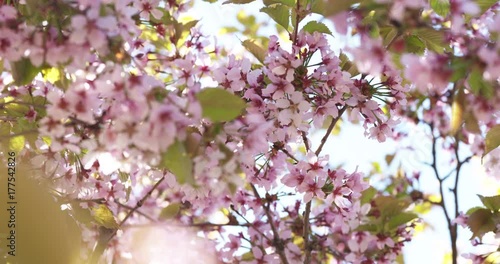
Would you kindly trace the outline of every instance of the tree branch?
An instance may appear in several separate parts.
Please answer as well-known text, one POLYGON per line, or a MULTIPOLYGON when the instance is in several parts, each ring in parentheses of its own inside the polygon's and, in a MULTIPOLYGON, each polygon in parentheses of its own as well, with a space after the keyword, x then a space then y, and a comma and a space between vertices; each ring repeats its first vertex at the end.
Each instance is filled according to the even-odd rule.
POLYGON ((339 111, 338 116, 332 120, 325 134, 321 140, 320 144, 315 152, 316 156, 318 156, 322 150, 323 147, 331 133, 331 132, 340 118, 347 108, 347 107, 345 104, 339 111))
MULTIPOLYGON (((284 249, 283 241, 279 236, 278 231, 274 224, 270 211, 269 203, 263 205, 265 213, 268 219, 271 229, 273 233, 273 246, 275 247, 278 254, 280 258, 282 264, 287 264, 289 263, 286 256, 284 249)), ((255 196, 260 200, 262 201, 262 200, 255 186, 252 183, 251 187, 253 191, 255 196)))

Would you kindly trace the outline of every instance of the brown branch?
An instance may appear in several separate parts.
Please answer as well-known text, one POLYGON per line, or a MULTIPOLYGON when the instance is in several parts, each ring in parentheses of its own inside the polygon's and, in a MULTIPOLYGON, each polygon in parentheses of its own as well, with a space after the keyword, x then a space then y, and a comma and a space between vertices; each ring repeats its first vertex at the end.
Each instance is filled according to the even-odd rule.
POLYGON ((347 108, 347 107, 345 104, 339 111, 338 116, 332 120, 325 134, 321 140, 320 144, 315 152, 316 156, 318 156, 321 152, 323 147, 331 133, 336 124, 339 120, 347 108))
MULTIPOLYGON (((273 246, 275 247, 278 254, 280 258, 282 264, 287 264, 289 263, 286 256, 284 249, 283 241, 279 236, 277 229, 274 224, 270 211, 269 203, 263 205, 265 213, 268 219, 271 229, 273 233, 273 246)), ((254 194, 258 199, 262 201, 262 200, 255 186, 251 185, 252 191, 253 189, 254 194)))
MULTIPOLYGON (((148 215, 138 210, 135 210, 135 214, 136 213, 145 217, 149 220, 153 222, 157 221, 148 215)), ((120 203, 115 201, 115 203, 122 207, 127 209, 129 210, 133 210, 134 208, 125 204, 120 203)))
POLYGON ((439 191, 441 198, 439 205, 443 210, 446 220, 448 227, 452 250, 452 263, 457 264, 457 258, 458 254, 457 249, 457 228, 456 224, 452 224, 452 221, 447 210, 444 198, 443 184, 444 178, 441 178, 439 173, 437 169, 437 151, 436 153, 437 138, 434 134, 434 128, 432 124, 429 124, 431 130, 432 140, 432 161, 431 166, 434 172, 434 174, 439 183, 439 191))
POLYGON ((311 208, 311 201, 309 201, 306 205, 305 211, 304 214, 304 224, 303 231, 304 247, 305 255, 304 264, 310 264, 311 262, 311 257, 312 249, 309 248, 309 237, 308 239, 309 233, 309 220, 311 208))
POLYGON ((100 231, 101 235, 91 255, 90 259, 90 263, 98 263, 98 261, 108 244, 116 234, 117 232, 130 217, 134 213, 138 210, 151 195, 156 188, 162 183, 166 176, 164 175, 143 197, 143 198, 138 201, 135 207, 131 208, 131 209, 120 223, 117 228, 113 229, 101 228, 100 231))

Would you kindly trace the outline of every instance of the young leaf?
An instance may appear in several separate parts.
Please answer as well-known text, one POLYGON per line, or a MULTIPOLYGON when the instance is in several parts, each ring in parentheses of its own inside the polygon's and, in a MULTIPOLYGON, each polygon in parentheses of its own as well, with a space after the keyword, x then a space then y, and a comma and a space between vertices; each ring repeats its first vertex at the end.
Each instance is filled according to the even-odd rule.
POLYGON ((430 5, 435 12, 437 14, 441 16, 442 17, 446 17, 448 14, 450 10, 450 4, 449 0, 430 0, 430 5))
POLYGON ((408 212, 402 212, 392 217, 389 221, 387 225, 388 229, 391 230, 392 230, 398 227, 403 224, 405 224, 412 220, 417 218, 419 216, 414 213, 408 212))
POLYGON ((485 150, 483 156, 483 157, 496 148, 500 145, 500 125, 496 125, 493 127, 487 132, 485 140, 485 150))
POLYGON ((92 210, 94 219, 96 220, 99 225, 109 229, 114 229, 118 228, 118 224, 115 219, 112 212, 111 211, 106 205, 102 204, 100 204, 97 208, 93 208, 92 210))
POLYGON ((425 50, 426 46, 425 44, 418 36, 414 35, 408 35, 410 36, 405 36, 404 39, 406 51, 417 54, 423 54, 425 50))
POLYGON ((483 72, 475 66, 472 71, 470 73, 468 79, 468 83, 474 94, 483 96, 484 97, 488 99, 490 99, 493 95, 494 89, 491 84, 490 84, 483 79, 483 72))
POLYGON ((454 135, 458 132, 462 125, 464 118, 464 112, 465 102, 464 93, 464 89, 463 87, 459 87, 459 89, 457 93, 454 98, 452 105, 452 113, 450 125, 450 135, 454 135))
POLYGON ((242 42, 242 44, 243 46, 262 63, 264 63, 264 60, 266 56, 266 52, 265 49, 260 46, 253 41, 251 40, 246 40, 242 42))
POLYGON ((37 76, 41 69, 40 67, 35 67, 31 62, 29 58, 23 58, 20 60, 15 62, 11 62, 12 74, 12 76, 14 80, 14 84, 19 86, 24 85, 26 85, 32 82, 33 78, 37 76))
POLYGON ((314 21, 309 21, 303 28, 303 30, 312 34, 312 33, 316 32, 323 33, 327 34, 332 35, 332 33, 328 27, 324 24, 320 22, 314 21))
POLYGON ((208 118, 214 122, 221 122, 230 121, 242 114, 246 106, 245 102, 239 97, 225 90, 217 88, 206 88, 201 91, 197 94, 197 98, 201 105, 203 113, 203 117, 208 118))
POLYGON ((500 195, 487 197, 486 196, 478 195, 481 201, 485 207, 493 211, 499 211, 500 209, 500 195))
POLYGON ((170 204, 162 210, 160 214, 160 218, 166 220, 174 218, 179 213, 181 206, 181 204, 179 203, 173 203, 171 204, 170 204))
POLYGON ((375 203, 376 208, 380 210, 381 216, 382 218, 386 218, 389 219, 399 214, 409 206, 411 202, 407 199, 399 199, 395 197, 389 196, 379 196, 373 199, 375 203))
POLYGON ((496 226, 493 220, 493 213, 488 209, 479 209, 471 213, 468 219, 467 224, 473 234, 471 239, 475 237, 481 238, 485 234, 491 231, 495 230, 496 226))
POLYGON ((498 2, 498 0, 478 0, 474 2, 479 6, 480 10, 481 8, 480 14, 482 14, 488 9, 498 2))
POLYGON ((160 167, 168 169, 172 173, 176 176, 177 181, 181 184, 188 183, 192 185, 194 184, 193 169, 193 162, 187 153, 184 144, 181 142, 176 140, 167 150, 166 152, 162 154, 162 158, 160 163, 160 167))
POLYGON ((21 135, 17 136, 10 138, 9 143, 9 148, 11 151, 20 152, 25 146, 25 137, 21 135))
POLYGON ((265 6, 269 6, 275 4, 282 4, 291 7, 295 7, 295 0, 263 0, 263 2, 265 6))
POLYGON ((431 50, 438 53, 442 53, 446 50, 444 49, 449 49, 448 43, 447 45, 445 41, 444 33, 443 31, 439 31, 431 28, 421 28, 416 30, 413 33, 426 44, 427 49, 431 50))
POLYGON ((365 0, 341 0, 335 1, 333 4, 331 1, 327 0, 313 0, 311 6, 311 11, 314 13, 320 14, 326 17, 332 16, 343 11, 345 11, 349 9, 353 4, 362 2, 365 0))
POLYGON ((265 13, 269 15, 275 22, 283 27, 287 30, 289 25, 290 11, 289 7, 283 5, 277 4, 279 5, 275 5, 267 7, 261 8, 260 11, 265 13))
POLYGON ((223 4, 245 4, 250 3, 256 1, 254 0, 228 0, 222 3, 223 4))
POLYGON ((376 195, 377 191, 376 189, 370 186, 370 187, 362 192, 360 200, 361 204, 363 204, 371 202, 374 196, 376 195))

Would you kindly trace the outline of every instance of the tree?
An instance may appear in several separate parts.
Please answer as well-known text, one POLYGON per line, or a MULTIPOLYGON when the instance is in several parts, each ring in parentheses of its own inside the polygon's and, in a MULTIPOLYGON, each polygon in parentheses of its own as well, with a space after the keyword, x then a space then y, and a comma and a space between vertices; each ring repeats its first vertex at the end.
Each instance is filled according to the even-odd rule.
MULTIPOLYGON (((174 246, 187 249, 170 253, 183 259, 183 263, 204 251, 204 263, 324 263, 332 261, 351 263, 391 263, 401 260, 402 247, 411 237, 423 207, 441 206, 449 231, 453 264, 460 258, 457 246, 458 223, 469 227, 478 246, 486 232, 500 233, 500 196, 480 197, 484 206, 463 211, 458 202, 458 185, 462 169, 475 155, 483 158, 492 175, 497 173, 500 138, 498 121, 500 66, 498 35, 500 31, 499 2, 490 0, 383 1, 379 0, 264 0, 261 12, 277 23, 278 35, 258 36, 259 26, 252 17, 238 16, 247 38, 240 43, 249 53, 237 58, 200 31, 196 21, 181 16, 190 9, 192 2, 148 0, 98 0, 94 1, 28 0, 24 1, 3 1, 0 11, 1 113, 0 130, 8 191, 7 201, 17 201, 16 192, 29 185, 9 185, 26 179, 24 166, 33 167, 32 177, 57 201, 55 208, 45 191, 34 191, 30 201, 40 200, 68 230, 73 241, 82 241, 80 258, 70 250, 55 253, 66 256, 49 262, 128 263, 130 258, 141 263, 153 262, 174 246), (334 160, 324 153, 325 144, 342 122, 362 123, 367 137, 383 142, 388 139, 401 140, 412 135, 397 125, 408 124, 425 132, 431 144, 429 165, 439 185, 439 200, 422 191, 417 183, 422 175, 409 173, 403 166, 388 182, 369 185, 370 175, 333 166, 334 160), (335 53, 326 38, 333 31, 323 22, 306 20, 312 13, 332 20, 337 33, 358 38, 361 44, 335 53), (443 175, 438 153, 449 152, 452 171, 443 175), (318 142, 312 140, 313 133, 322 133, 318 142), (452 207, 443 197, 452 196, 452 207), (451 180, 450 193, 444 184, 451 180), (52 210, 60 205, 66 210, 52 210)), ((23 248, 29 246, 18 240, 19 257, 6 252, 9 262, 38 261, 51 257, 23 248)), ((482 255, 466 255, 476 263, 493 262, 497 251, 482 255)), ((227 0, 224 4, 248 4, 253 0, 227 0)), ((33 210, 37 205, 31 205, 17 210, 33 210)), ((390 164, 395 155, 387 155, 390 164)))

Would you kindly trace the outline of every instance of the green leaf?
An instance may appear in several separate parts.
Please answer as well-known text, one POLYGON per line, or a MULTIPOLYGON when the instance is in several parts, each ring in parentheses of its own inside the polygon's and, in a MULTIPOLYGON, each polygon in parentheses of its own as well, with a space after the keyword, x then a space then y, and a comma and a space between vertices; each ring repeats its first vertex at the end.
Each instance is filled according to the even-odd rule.
POLYGON ((470 62, 462 57, 453 57, 451 61, 451 63, 450 67, 453 72, 453 73, 449 81, 453 83, 464 78, 467 74, 470 64, 470 62))
POLYGON ((181 205, 180 203, 171 203, 161 211, 160 216, 161 219, 166 220, 171 219, 177 216, 180 211, 181 205))
POLYGON ((480 195, 478 195, 481 201, 485 207, 493 211, 499 211, 500 209, 500 195, 487 197, 480 195))
POLYGON ((112 212, 111 211, 106 205, 102 204, 101 204, 97 207, 92 209, 94 219, 96 220, 99 225, 109 229, 117 229, 119 226, 114 217, 112 212))
POLYGON ((341 52, 339 56, 339 58, 341 62, 339 66, 340 66, 342 71, 350 72, 351 76, 355 76, 359 74, 359 72, 357 69, 357 68, 354 63, 352 63, 346 54, 341 52))
POLYGON ((278 24, 285 28, 283 29, 288 29, 290 17, 290 8, 284 5, 278 4, 279 5, 275 5, 261 8, 260 11, 266 13, 278 24))
POLYGON ((478 67, 474 67, 470 73, 468 77, 468 83, 474 94, 483 96, 487 99, 488 99, 492 98, 494 91, 494 89, 492 85, 483 79, 483 73, 478 67))
POLYGON ((193 173, 193 162, 191 158, 187 153, 184 145, 181 141, 176 140, 167 150, 166 152, 162 154, 162 158, 160 164, 160 168, 166 168, 172 173, 176 176, 177 181, 181 184, 188 183, 192 185, 195 183, 193 173))
POLYGON ((431 8, 435 11, 435 13, 441 16, 442 17, 446 17, 448 14, 450 10, 450 4, 449 0, 430 0, 430 4, 431 8))
POLYGON ((454 97, 452 105, 452 112, 450 124, 450 135, 455 135, 459 131, 462 126, 464 119, 465 98, 464 95, 464 88, 463 86, 458 88, 458 92, 457 93, 454 97))
POLYGON ((263 63, 267 53, 265 49, 260 46, 253 41, 251 40, 246 40, 242 42, 242 44, 243 46, 262 63, 263 63))
POLYGON ((471 214, 468 219, 467 224, 473 234, 471 239, 475 237, 481 238, 485 234, 491 231, 495 231, 496 226, 493 220, 493 213, 488 209, 478 209, 471 214))
POLYGON ((418 36, 414 35, 404 36, 405 46, 405 48, 407 52, 418 54, 423 54, 425 50, 426 46, 426 45, 418 36))
POLYGON ((25 146, 25 137, 21 135, 19 136, 17 136, 10 138, 9 143, 9 150, 15 151, 16 152, 20 152, 25 146))
POLYGON ((14 80, 14 84, 19 86, 24 85, 30 84, 32 81, 38 74, 41 70, 41 67, 35 67, 28 58, 23 58, 20 60, 15 62, 11 62, 12 76, 14 80))
POLYGON ((500 145, 500 125, 495 125, 487 132, 485 140, 485 150, 483 156, 483 157, 496 148, 500 145))
POLYGON ((265 6, 269 6, 275 4, 282 4, 291 7, 295 7, 295 0, 264 0, 263 2, 265 6))
POLYGON ((363 0, 337 0, 333 3, 329 0, 313 0, 311 4, 311 11, 314 13, 320 14, 326 17, 332 16, 343 11, 345 11, 349 9, 353 4, 363 2, 363 0))
POLYGON ((364 190, 361 194, 360 203, 363 204, 370 203, 374 196, 376 195, 377 191, 376 189, 371 186, 368 189, 364 190))
POLYGON ((466 215, 468 215, 468 216, 472 214, 474 212, 480 209, 485 209, 482 207, 476 206, 474 207, 473 207, 467 210, 466 215))
POLYGON ((480 14, 482 14, 492 6, 498 2, 498 0, 476 0, 475 2, 479 7, 481 9, 480 14))
POLYGON ((392 217, 389 221, 387 225, 388 225, 389 230, 392 230, 400 226, 401 225, 405 224, 412 220, 417 218, 419 216, 414 213, 408 212, 402 212, 392 217))
POLYGON ((432 204, 429 202, 422 202, 420 203, 415 205, 414 209, 412 210, 415 212, 422 215, 425 214, 427 214, 432 208, 432 204))
POLYGON ((414 35, 418 36, 426 45, 427 49, 431 50, 438 53, 442 53, 446 50, 444 49, 449 49, 449 45, 445 41, 444 32, 430 28, 420 28, 413 31, 414 35))
POLYGON ((401 213, 411 204, 408 197, 408 199, 401 199, 391 196, 379 196, 373 199, 375 203, 377 209, 379 209, 382 218, 390 219, 391 218, 401 213))
POLYGON ((223 4, 245 4, 250 3, 256 1, 254 0, 228 0, 222 3, 223 4))
POLYGON ((197 98, 201 105, 203 113, 203 117, 208 118, 214 122, 221 122, 230 121, 242 114, 246 106, 245 102, 239 97, 235 95, 228 91, 222 89, 216 88, 206 88, 201 91, 197 94, 197 98))
POLYGON ((327 34, 332 35, 332 33, 328 27, 324 24, 320 22, 315 21, 311 21, 307 23, 302 29, 303 30, 312 34, 312 33, 316 32, 323 33, 327 34))
POLYGON ((383 38, 383 45, 386 46, 390 43, 394 41, 394 37, 395 39, 398 35, 398 31, 397 28, 393 27, 383 27, 379 29, 380 33, 380 34, 383 38))
POLYGON ((363 224, 365 225, 361 225, 355 230, 360 231, 366 231, 370 232, 375 233, 380 230, 379 229, 378 226, 374 224, 363 224))

